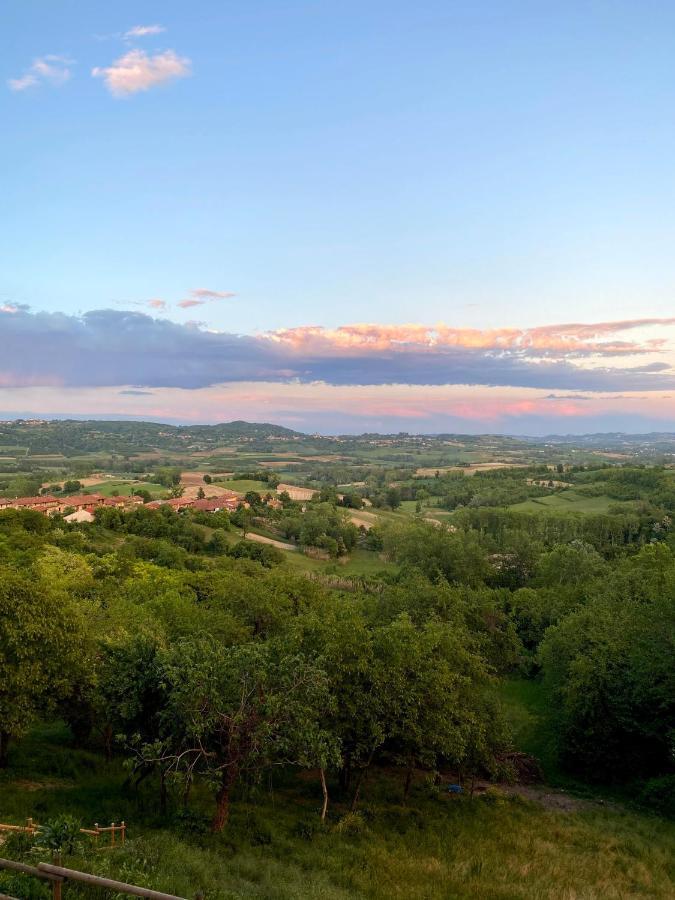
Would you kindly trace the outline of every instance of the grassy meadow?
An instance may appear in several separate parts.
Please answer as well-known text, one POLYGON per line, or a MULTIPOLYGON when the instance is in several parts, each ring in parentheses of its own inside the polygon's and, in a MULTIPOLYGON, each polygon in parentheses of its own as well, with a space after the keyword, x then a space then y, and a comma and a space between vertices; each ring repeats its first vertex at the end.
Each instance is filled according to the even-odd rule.
MULTIPOLYGON (((365 788, 361 809, 351 814, 340 802, 336 785, 331 786, 336 798, 324 828, 319 823, 320 788, 312 772, 300 778, 281 771, 263 786, 241 791, 233 806, 231 823, 221 836, 206 833, 210 797, 199 794, 189 815, 182 814, 177 799, 172 797, 166 816, 159 813, 155 786, 146 783, 136 792, 123 789, 125 773, 118 762, 107 764, 99 754, 72 749, 67 729, 57 724, 37 729, 15 751, 0 786, 3 820, 19 823, 29 816, 40 822, 68 812, 87 826, 125 819, 129 828, 126 847, 97 851, 85 840, 67 865, 192 898, 201 889, 209 900, 258 897, 279 900, 313 897, 335 900, 350 898, 417 898, 423 900, 466 898, 541 900, 545 898, 671 898, 675 876, 675 824, 613 805, 570 799, 567 809, 550 808, 546 793, 534 801, 492 789, 472 800, 435 791, 420 773, 407 806, 401 803, 401 782, 386 771, 375 773, 365 788)), ((47 900, 45 889, 24 876, 3 876, 0 888, 26 900, 47 900)), ((3 851, 10 857, 36 860, 22 838, 11 837, 3 851)), ((64 896, 113 900, 113 896, 68 884, 64 896)))
POLYGON ((593 514, 605 514, 617 501, 605 495, 597 496, 591 496, 571 490, 565 490, 548 496, 532 498, 510 506, 511 510, 530 512, 540 512, 553 511, 557 513, 566 512, 593 514))

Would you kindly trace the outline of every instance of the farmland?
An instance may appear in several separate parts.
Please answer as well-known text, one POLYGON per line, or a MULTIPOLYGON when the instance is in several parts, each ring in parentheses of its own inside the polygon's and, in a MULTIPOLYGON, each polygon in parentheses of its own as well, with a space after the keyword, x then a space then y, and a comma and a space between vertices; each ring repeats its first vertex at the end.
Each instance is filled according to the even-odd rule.
MULTIPOLYGON (((30 817, 52 830, 125 819, 129 842, 104 854, 82 839, 64 851, 73 867, 209 900, 233 897, 447 897, 672 896, 675 850, 672 755, 672 641, 675 592, 675 469, 664 441, 595 446, 496 438, 380 436, 321 438, 239 423, 189 433, 149 425, 51 424, 7 427, 6 446, 23 450, 3 463, 2 494, 11 499, 47 489, 66 506, 70 495, 140 496, 144 503, 100 505, 81 523, 21 508, 0 510, 0 708, 0 821, 16 825, 30 817), (236 491, 229 509, 201 502, 236 491), (235 743, 221 740, 224 719, 237 729, 235 743), (292 500, 283 486, 302 488, 292 500)), ((28 838, 11 836, 2 854, 26 862, 49 856, 28 838)), ((22 876, 0 874, 0 892, 32 900, 45 896, 22 876)))

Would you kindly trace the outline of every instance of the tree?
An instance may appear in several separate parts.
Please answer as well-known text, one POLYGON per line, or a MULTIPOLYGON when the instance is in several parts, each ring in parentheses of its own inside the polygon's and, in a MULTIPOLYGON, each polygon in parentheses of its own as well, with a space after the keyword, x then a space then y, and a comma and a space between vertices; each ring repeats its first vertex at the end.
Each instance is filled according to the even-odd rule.
POLYGON ((241 528, 244 539, 250 530, 253 518, 251 510, 241 505, 240 505, 230 518, 233 524, 241 528))
POLYGON ((560 755, 567 766, 598 780, 612 780, 673 773, 675 722, 675 645, 675 573, 671 570, 670 576, 661 589, 648 596, 621 596, 627 586, 619 581, 614 591, 611 586, 546 632, 540 651, 545 683, 550 695, 550 706, 557 724, 560 755))
POLYGON ((582 588, 596 579, 606 577, 609 571, 607 564, 600 554, 590 545, 576 539, 568 544, 555 546, 551 551, 543 555, 539 561, 537 576, 539 583, 548 586, 575 588, 582 588))
POLYGON ((38 716, 53 711, 58 701, 67 696, 87 665, 87 645, 82 608, 54 584, 32 577, 25 577, 8 568, 0 571, 0 767, 6 767, 8 747, 11 739, 22 735, 38 716))
POLYGON ((206 545, 206 548, 208 552, 218 555, 224 553, 228 547, 228 543, 224 529, 215 529, 211 535, 206 545))
POLYGON ((386 493, 386 504, 393 510, 398 508, 401 504, 401 495, 399 490, 395 487, 390 487, 386 493))
POLYGON ((489 678, 481 657, 469 649, 470 639, 461 629, 432 621, 417 629, 407 615, 403 615, 374 632, 374 682, 383 716, 383 729, 387 746, 396 763, 404 767, 406 773, 404 799, 408 794, 414 769, 418 764, 435 771, 442 759, 463 761, 469 749, 469 736, 478 729, 485 735, 495 726, 482 712, 481 699, 489 678))
POLYGON ((211 475, 207 473, 203 475, 203 479, 204 483, 209 484, 211 484, 213 480, 211 475))
POLYGON ((197 499, 204 499, 206 495, 205 494, 204 488, 200 486, 198 490, 197 497, 197 499))
POLYGON ((192 776, 200 774, 216 784, 212 831, 222 831, 228 820, 232 790, 244 773, 252 777, 264 768, 275 765, 325 766, 339 758, 336 742, 320 722, 331 703, 326 673, 307 658, 273 642, 249 644, 228 648, 208 642, 180 644, 166 661, 165 676, 169 691, 169 701, 165 719, 166 727, 171 729, 178 746, 169 756, 176 769, 192 776))
POLYGON ((447 528, 420 520, 409 523, 388 525, 382 529, 383 548, 386 554, 401 563, 418 568, 432 580, 440 575, 452 582, 471 584, 479 583, 489 575, 490 571, 487 555, 476 532, 447 528))
POLYGON ((158 483, 168 488, 174 487, 180 485, 181 475, 181 470, 176 467, 160 467, 155 470, 154 477, 158 483))
POLYGON ((249 491, 245 493, 244 499, 249 505, 252 509, 257 510, 263 505, 262 499, 260 493, 253 491, 249 491))

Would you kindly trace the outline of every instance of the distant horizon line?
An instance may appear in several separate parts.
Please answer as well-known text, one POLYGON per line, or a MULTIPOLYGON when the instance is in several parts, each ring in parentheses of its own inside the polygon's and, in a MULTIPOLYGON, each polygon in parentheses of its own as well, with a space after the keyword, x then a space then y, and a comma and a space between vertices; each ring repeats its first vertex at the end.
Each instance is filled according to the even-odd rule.
POLYGON ((675 430, 639 432, 624 431, 545 432, 534 434, 527 434, 503 431, 478 431, 474 432, 462 431, 416 431, 402 430, 389 432, 371 431, 337 431, 333 432, 303 431, 277 422, 267 421, 262 422, 243 419, 220 421, 187 422, 183 420, 170 420, 129 415, 63 414, 36 413, 32 412, 21 415, 7 415, 0 411, 0 425, 15 424, 34 421, 53 422, 107 422, 119 424, 125 423, 158 425, 175 428, 210 428, 241 423, 252 426, 266 426, 279 428, 308 437, 316 436, 325 437, 360 437, 366 435, 375 435, 383 437, 400 436, 404 435, 414 437, 498 437, 531 440, 535 439, 576 438, 614 436, 624 436, 633 438, 661 436, 675 439, 675 430))

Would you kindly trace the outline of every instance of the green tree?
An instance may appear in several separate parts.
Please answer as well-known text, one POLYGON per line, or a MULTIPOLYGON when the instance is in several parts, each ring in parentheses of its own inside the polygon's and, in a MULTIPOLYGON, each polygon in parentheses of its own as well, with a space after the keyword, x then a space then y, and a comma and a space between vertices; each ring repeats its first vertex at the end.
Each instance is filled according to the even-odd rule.
POLYGON ((69 694, 87 666, 87 643, 85 636, 83 609, 56 585, 30 576, 22 576, 12 569, 0 570, 0 767, 6 766, 8 746, 11 739, 21 736, 37 717, 54 710, 58 701, 69 694))
POLYGON ((393 510, 397 509, 401 504, 401 494, 398 488, 394 487, 389 487, 386 492, 386 504, 393 510))
POLYGON ((228 820, 232 790, 244 773, 252 778, 264 768, 274 765, 326 766, 339 757, 336 743, 321 722, 331 704, 327 675, 315 663, 272 642, 225 648, 206 641, 179 645, 167 661, 165 675, 170 693, 165 723, 177 733, 178 747, 170 757, 179 771, 202 775, 216 784, 212 831, 222 831, 228 820))
POLYGON ((171 467, 166 466, 162 467, 158 467, 155 471, 154 476, 158 483, 168 488, 175 487, 180 484, 181 476, 181 470, 176 467, 171 467))
POLYGON ((550 706, 557 724, 561 757, 568 767, 599 780, 614 780, 673 773, 675 722, 675 591, 672 577, 669 586, 647 598, 611 596, 611 591, 595 598, 547 631, 540 649, 545 684, 550 694, 550 706))

